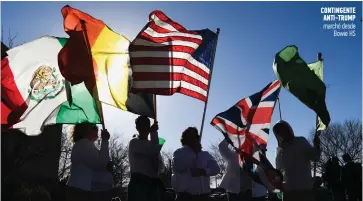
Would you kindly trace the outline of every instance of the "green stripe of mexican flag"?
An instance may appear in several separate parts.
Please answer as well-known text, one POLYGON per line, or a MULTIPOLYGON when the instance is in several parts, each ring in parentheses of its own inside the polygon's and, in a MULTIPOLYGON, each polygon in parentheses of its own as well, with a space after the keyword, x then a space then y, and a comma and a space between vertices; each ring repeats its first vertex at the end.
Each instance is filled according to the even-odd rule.
MULTIPOLYGON (((72 102, 68 102, 66 88, 66 81, 59 71, 58 62, 58 54, 68 39, 45 36, 35 40, 16 47, 8 51, 8 61, 6 66, 2 66, 2 71, 6 68, 9 73, 7 82, 2 82, 2 88, 6 88, 4 95, 10 107, 14 105, 11 101, 15 100, 17 105, 26 104, 26 110, 21 116, 18 123, 13 126, 13 128, 18 128, 24 131, 28 135, 36 135, 40 133, 43 126, 48 124, 57 123, 68 123, 70 124, 82 122, 100 123, 99 118, 94 100, 88 92, 83 83, 70 87, 72 102)), ((13 107, 13 110, 18 109, 13 107)))
MULTIPOLYGON (((69 124, 86 123, 84 122, 100 124, 101 123, 99 115, 97 111, 97 107, 94 99, 86 88, 84 84, 85 83, 81 83, 70 87, 71 97, 72 101, 68 102, 68 101, 64 103, 55 110, 49 117, 46 121, 46 124, 60 123, 65 124, 69 124)), ((66 85, 70 84, 66 82, 66 85)))

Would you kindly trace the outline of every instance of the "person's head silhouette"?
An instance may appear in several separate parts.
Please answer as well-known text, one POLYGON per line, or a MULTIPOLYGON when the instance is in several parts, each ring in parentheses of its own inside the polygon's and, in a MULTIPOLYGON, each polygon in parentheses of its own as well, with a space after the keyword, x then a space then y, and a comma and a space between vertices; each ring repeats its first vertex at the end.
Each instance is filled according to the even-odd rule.
POLYGON ((346 155, 345 153, 342 157, 345 163, 351 162, 352 160, 351 156, 350 155, 346 153, 346 155))
POLYGON ((135 121, 137 131, 139 132, 139 137, 143 138, 147 138, 149 133, 150 133, 150 121, 148 117, 144 116, 139 116, 135 121))
POLYGON ((332 164, 337 165, 339 165, 339 161, 338 157, 334 156, 333 158, 332 156, 332 164))
POLYGON ((290 125, 285 121, 282 120, 280 121, 274 125, 273 130, 274 133, 278 142, 278 145, 281 146, 285 143, 287 142, 287 143, 293 140, 294 138, 294 134, 292 129, 290 125))
POLYGON ((93 141, 93 142, 97 140, 98 138, 98 128, 96 124, 86 123, 79 123, 81 124, 76 124, 74 127, 72 136, 74 144, 75 143, 82 139, 87 139, 93 141))
POLYGON ((200 142, 200 135, 199 137, 197 128, 193 127, 189 127, 183 131, 181 138, 181 143, 183 146, 187 146, 193 149, 193 151, 198 152, 200 152, 202 148, 200 142))

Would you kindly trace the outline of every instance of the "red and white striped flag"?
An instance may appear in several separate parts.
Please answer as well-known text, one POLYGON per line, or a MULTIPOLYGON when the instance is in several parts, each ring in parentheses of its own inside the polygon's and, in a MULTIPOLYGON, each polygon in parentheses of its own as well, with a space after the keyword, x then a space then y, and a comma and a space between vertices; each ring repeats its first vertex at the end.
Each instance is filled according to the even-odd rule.
POLYGON ((172 95, 177 92, 205 101, 206 100, 213 56, 217 39, 217 34, 207 29, 198 31, 189 31, 179 24, 173 21, 160 11, 154 11, 149 15, 150 20, 144 28, 131 44, 129 49, 133 74, 132 92, 146 92, 161 95, 172 95))

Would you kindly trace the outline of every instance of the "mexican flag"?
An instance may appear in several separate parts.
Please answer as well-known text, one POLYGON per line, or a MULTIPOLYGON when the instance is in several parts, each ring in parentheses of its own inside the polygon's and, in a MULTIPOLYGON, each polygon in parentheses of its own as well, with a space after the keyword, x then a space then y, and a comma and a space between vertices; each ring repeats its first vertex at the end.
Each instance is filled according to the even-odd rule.
MULTIPOLYGON (((58 54, 68 39, 45 36, 35 40, 16 47, 7 51, 7 57, 2 60, 1 67, 2 106, 7 109, 1 111, 1 124, 11 125, 14 128, 22 129, 28 135, 36 135, 40 133, 44 125, 52 123, 63 123, 69 114, 74 114, 74 110, 79 111, 84 111, 82 106, 75 107, 72 102, 68 101, 67 96, 72 97, 71 93, 72 89, 66 90, 66 81, 59 71, 58 62, 58 54), (60 118, 49 118, 55 113, 60 118)), ((78 92, 82 85, 73 87, 78 87, 78 92)), ((96 108, 92 111, 97 113, 96 108)))

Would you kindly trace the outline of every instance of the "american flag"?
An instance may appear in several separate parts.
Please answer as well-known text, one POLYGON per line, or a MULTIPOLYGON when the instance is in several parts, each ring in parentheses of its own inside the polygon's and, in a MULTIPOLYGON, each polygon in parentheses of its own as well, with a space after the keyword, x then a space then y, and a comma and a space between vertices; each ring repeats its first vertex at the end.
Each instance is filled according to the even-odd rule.
MULTIPOLYGON (((280 188, 280 182, 276 183, 271 176, 271 170, 276 171, 266 157, 261 153, 260 146, 267 147, 268 136, 273 110, 281 88, 280 82, 276 80, 267 85, 266 87, 259 92, 241 100, 235 105, 230 108, 226 111, 221 113, 214 117, 211 123, 215 128, 222 132, 226 139, 235 149, 239 149, 240 152, 244 153, 246 161, 246 166, 250 168, 252 164, 251 161, 258 164, 265 172, 271 185, 272 185, 276 188, 280 188)), ((252 176, 255 181, 264 185, 267 186, 266 182, 262 182, 258 177, 252 176)), ((241 158, 240 165, 243 166, 243 162, 241 158)))
POLYGON ((191 97, 206 101, 208 86, 210 79, 211 67, 213 60, 215 47, 217 40, 217 34, 207 29, 196 31, 189 31, 179 24, 173 21, 160 11, 153 11, 150 15, 150 20, 141 32, 130 45, 129 49, 131 66, 133 71, 133 75, 132 92, 146 92, 161 95, 172 95, 177 92, 184 94, 191 97))

